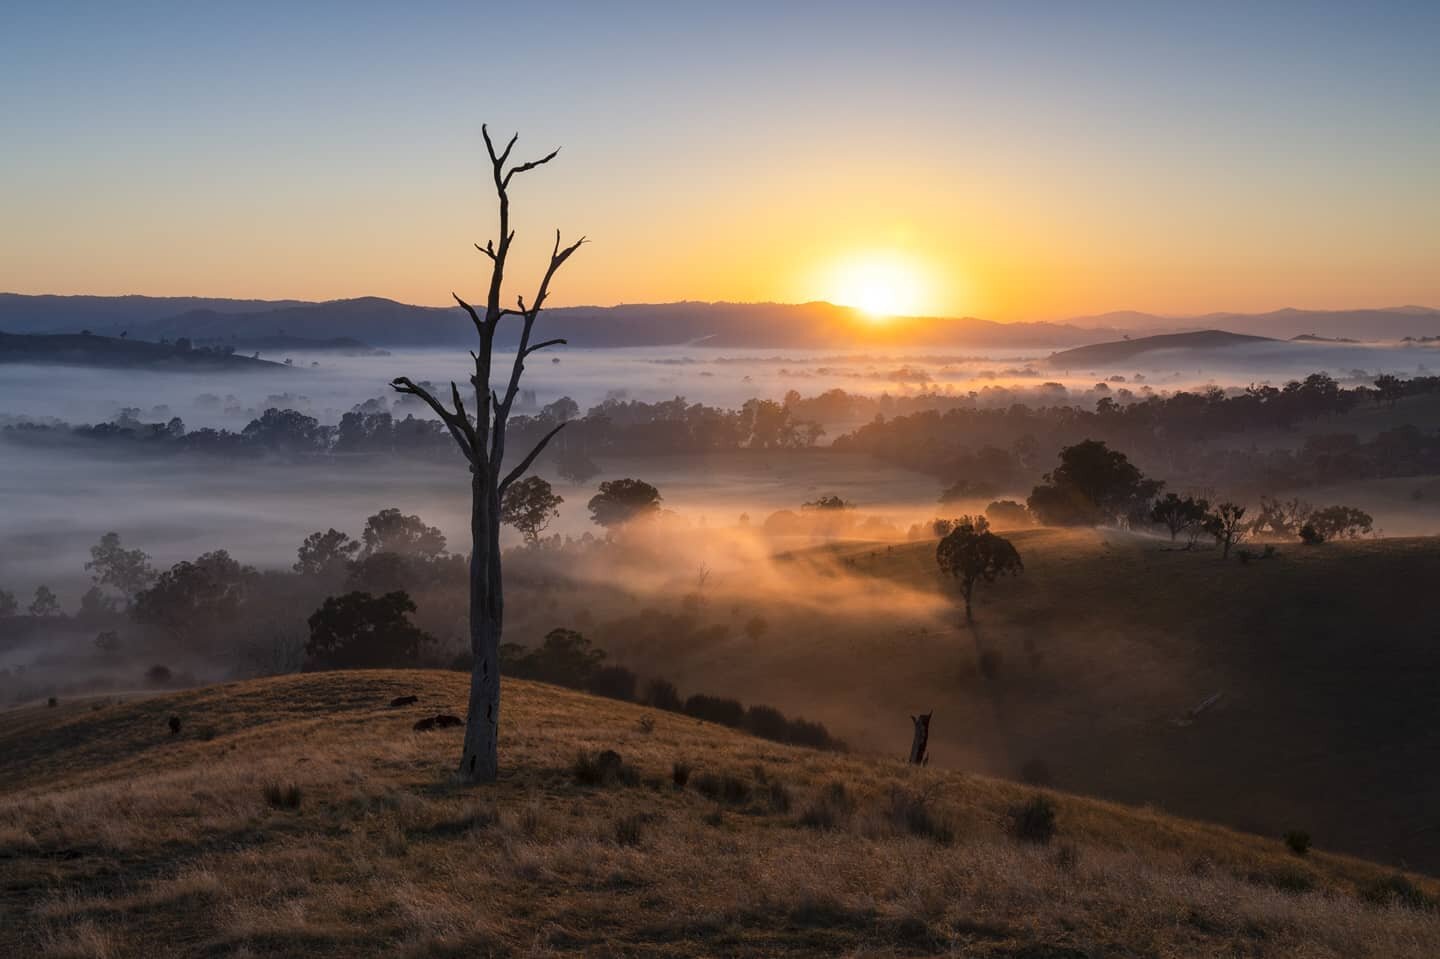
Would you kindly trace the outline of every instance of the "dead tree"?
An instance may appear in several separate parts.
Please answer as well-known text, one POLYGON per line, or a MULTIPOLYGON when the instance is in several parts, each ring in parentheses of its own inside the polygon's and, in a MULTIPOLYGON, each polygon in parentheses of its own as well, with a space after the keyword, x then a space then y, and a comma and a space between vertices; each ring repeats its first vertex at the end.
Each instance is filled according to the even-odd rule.
POLYGON ((933 709, 932 712, 911 717, 914 730, 909 760, 910 764, 923 766, 928 764, 928 757, 927 753, 930 721, 933 714, 933 709))
POLYGON ((538 159, 507 167, 518 134, 499 152, 482 125, 482 134, 492 167, 493 182, 498 200, 499 237, 475 248, 492 262, 486 301, 479 309, 452 293, 475 327, 479 348, 470 352, 474 362, 472 412, 466 408, 461 389, 452 380, 448 404, 403 376, 392 381, 394 390, 422 399, 444 423, 469 464, 471 476, 471 540, 469 609, 472 674, 459 778, 468 782, 493 782, 498 774, 498 734, 500 699, 499 648, 503 624, 503 598, 500 549, 501 501, 507 489, 520 478, 565 424, 555 426, 509 470, 505 471, 507 421, 518 390, 526 358, 539 350, 566 343, 563 338, 532 342, 532 330, 547 298, 554 275, 585 240, 562 246, 558 229, 550 260, 534 297, 527 305, 523 296, 517 298, 517 308, 502 307, 502 290, 507 262, 515 234, 510 226, 509 189, 513 178, 554 160, 558 149, 538 159), (518 345, 510 368, 499 390, 492 386, 492 354, 499 324, 509 316, 521 321, 518 345))

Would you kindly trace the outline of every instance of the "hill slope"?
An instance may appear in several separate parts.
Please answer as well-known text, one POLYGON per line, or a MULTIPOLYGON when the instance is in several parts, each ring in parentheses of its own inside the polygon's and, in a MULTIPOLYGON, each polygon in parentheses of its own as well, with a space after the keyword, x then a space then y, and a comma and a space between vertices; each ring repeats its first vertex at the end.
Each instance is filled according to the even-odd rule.
MULTIPOLYGON (((1025 562, 1024 574, 977 587, 974 625, 965 625, 953 583, 939 579, 934 542, 845 544, 799 551, 774 574, 785 577, 767 591, 763 566, 716 568, 704 587, 713 622, 733 624, 720 638, 675 639, 673 624, 657 633, 643 616, 614 620, 597 588, 577 592, 554 609, 516 600, 508 636, 533 643, 556 625, 583 624, 588 609, 597 625, 580 627, 618 662, 674 680, 681 688, 765 703, 818 721, 858 748, 898 756, 909 743, 908 714, 933 709, 932 752, 935 764, 1016 779, 1038 762, 1060 788, 1216 821, 1267 836, 1305 828, 1325 847, 1440 873, 1440 835, 1432 804, 1440 789, 1440 701, 1440 648, 1421 584, 1440 580, 1440 538, 1379 539, 1311 547, 1280 543, 1278 556, 1243 565, 1213 549, 1172 550, 1167 539, 1112 530, 1027 529, 1009 532, 1025 562), (757 613, 769 624, 764 637, 754 640, 739 627, 757 613), (1193 720, 1189 712, 1218 693, 1220 699, 1193 720)), ((606 568, 608 579, 624 581, 625 572, 606 568)), ((677 576, 674 594, 692 587, 677 576)))
POLYGON ((523 682, 509 682, 503 724, 505 773, 495 787, 458 788, 447 780, 460 732, 412 733, 414 719, 463 704, 467 678, 453 673, 387 671, 304 675, 224 685, 123 703, 69 703, 0 712, 0 954, 126 958, 159 955, 453 956, 585 952, 639 956, 876 954, 1071 959, 1097 955, 1424 956, 1440 950, 1440 919, 1429 905, 1437 884, 1320 851, 1297 859, 1281 843, 1057 793, 1058 837, 1047 846, 1011 837, 1008 812, 1035 791, 954 773, 778 746, 678 716, 523 682), (573 770, 576 752, 616 749, 634 771, 606 784, 580 784, 573 770), (683 789, 671 784, 675 762, 695 766, 683 789), (390 710, 390 698, 418 695, 418 706, 390 710), (179 736, 166 731, 171 715, 184 722, 179 736))
POLYGON ((1076 366, 1122 362, 1143 354, 1161 350, 1172 351, 1180 350, 1197 353, 1275 342, 1269 338, 1233 333, 1221 330, 1207 330, 1195 332, 1157 335, 1089 345, 1054 353, 1046 360, 1052 366, 1068 368, 1076 366))
POLYGON ((203 349, 191 349, 141 340, 82 334, 0 334, 0 363, 60 364, 123 369, 174 370, 192 371, 210 369, 241 370, 275 369, 280 365, 241 355, 203 349))

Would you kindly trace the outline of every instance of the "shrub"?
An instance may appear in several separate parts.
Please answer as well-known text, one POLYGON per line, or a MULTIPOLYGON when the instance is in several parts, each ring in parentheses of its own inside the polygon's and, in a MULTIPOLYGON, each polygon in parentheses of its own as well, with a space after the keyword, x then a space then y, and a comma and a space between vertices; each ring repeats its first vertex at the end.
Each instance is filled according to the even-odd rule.
POLYGON ((708 799, 733 805, 739 805, 748 801, 751 795, 751 786, 746 781, 732 774, 719 775, 706 773, 696 777, 696 790, 708 799))
POLYGON ((1389 876, 1373 880, 1360 887, 1359 892, 1361 898, 1368 903, 1384 906, 1395 905, 1419 911, 1436 909, 1435 902, 1403 875, 1397 873, 1389 876))
POLYGON ((684 789, 689 780, 692 769, 690 765, 686 763, 677 761, 672 766, 672 781, 676 789, 684 789))
POLYGON ((827 831, 837 829, 850 817, 854 810, 854 801, 847 791, 843 783, 837 780, 829 783, 816 799, 803 811, 799 819, 799 824, 805 827, 827 831))
POLYGON ((1037 794, 1025 803, 1012 809, 1010 815, 1012 836, 1019 841, 1044 845, 1049 843, 1056 833, 1056 808, 1052 801, 1045 796, 1037 794))
POLYGON ((1288 849, 1297 856, 1303 857, 1307 855, 1311 847, 1311 837, 1309 833, 1303 830, 1291 830, 1284 834, 1283 839, 1288 849))
POLYGON ((173 681, 173 675, 171 670, 166 666, 157 664, 152 666, 146 670, 144 678, 148 684, 159 686, 167 685, 173 681))
POLYGON ((823 724, 800 719, 795 719, 790 722, 786 740, 791 744, 824 750, 845 751, 845 744, 831 735, 823 724))
POLYGON ((785 785, 777 781, 770 781, 766 786, 765 794, 768 806, 773 813, 782 814, 788 814, 792 807, 793 802, 791 794, 785 785))
POLYGON ((1307 545, 1318 545, 1324 542, 1324 536, 1314 525, 1307 523, 1299 530, 1299 535, 1302 542, 1307 545))
POLYGON ((655 726, 655 719, 651 716, 647 714, 641 716, 636 723, 636 727, 637 731, 645 735, 653 733, 655 726))
POLYGON ((591 694, 624 701, 635 701, 638 678, 634 672, 622 666, 612 665, 595 669, 585 687, 591 694))
POLYGON ((696 718, 731 727, 739 727, 744 723, 745 710, 742 704, 737 700, 711 696, 703 694, 694 694, 686 700, 683 709, 686 714, 696 718))
POLYGON ((642 816, 635 814, 619 817, 614 823, 613 827, 615 842, 621 846, 638 846, 641 842, 644 820, 642 816))
POLYGON ((637 785, 640 779, 638 771, 624 763, 620 755, 612 750, 605 750, 597 754, 583 752, 579 753, 572 767, 572 775, 577 784, 589 786, 607 786, 617 784, 629 786, 637 785))
POLYGON ((933 810, 927 797, 923 794, 897 789, 891 792, 887 813, 889 821, 896 830, 910 835, 934 840, 944 846, 953 842, 954 832, 950 824, 933 810))
POLYGON ((771 706, 757 705, 747 708, 744 718, 744 728, 753 735, 776 741, 787 741, 790 725, 783 713, 771 706))
POLYGON ((647 684, 642 700, 643 704, 658 709, 675 712, 681 712, 684 704, 674 684, 666 680, 654 679, 647 684))
POLYGON ((263 788, 263 795, 266 802, 273 808, 295 810, 299 809, 302 803, 303 795, 301 788, 294 783, 283 785, 274 782, 266 784, 263 788))

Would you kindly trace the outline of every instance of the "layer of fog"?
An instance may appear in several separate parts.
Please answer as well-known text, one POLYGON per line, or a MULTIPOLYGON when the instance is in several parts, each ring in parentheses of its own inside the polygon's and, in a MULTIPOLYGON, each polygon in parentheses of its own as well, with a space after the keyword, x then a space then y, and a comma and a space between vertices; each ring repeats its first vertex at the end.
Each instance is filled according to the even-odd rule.
MULTIPOLYGON (((1437 353, 1426 347, 1277 343, 1192 357, 1153 353, 1094 369, 1056 369, 1045 361, 1049 351, 991 351, 984 355, 828 353, 722 350, 699 347, 608 350, 558 350, 533 356, 528 364, 517 412, 527 412, 568 394, 584 410, 610 396, 652 402, 682 395, 692 402, 734 408, 753 397, 779 399, 792 389, 808 397, 835 388, 866 395, 966 394, 1000 386, 1031 390, 1052 382, 1080 392, 1111 378, 1136 393, 1284 382, 1323 368, 1342 382, 1361 382, 1381 371, 1408 374, 1425 371, 1437 353)), ((257 372, 218 371, 205 373, 121 371, 69 366, 0 365, 0 421, 57 419, 73 423, 108 422, 127 408, 143 421, 164 421, 178 415, 188 426, 238 429, 270 407, 297 409, 330 424, 362 402, 381 396, 391 405, 396 398, 386 385, 396 376, 439 383, 464 382, 471 371, 469 358, 461 351, 399 351, 383 357, 293 353, 294 365, 257 372)), ((425 412, 414 400, 397 410, 425 412)), ((506 368, 510 358, 497 356, 497 369, 506 368)))

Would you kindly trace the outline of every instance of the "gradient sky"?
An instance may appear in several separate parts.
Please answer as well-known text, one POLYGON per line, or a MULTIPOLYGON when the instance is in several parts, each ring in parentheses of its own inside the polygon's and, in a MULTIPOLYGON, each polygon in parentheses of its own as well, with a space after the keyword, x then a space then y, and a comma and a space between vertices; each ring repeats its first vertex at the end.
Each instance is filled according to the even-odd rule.
POLYGON ((478 296, 487 262, 469 246, 493 235, 493 211, 478 125, 521 133, 519 155, 564 145, 559 161, 515 185, 523 279, 547 250, 554 227, 593 238, 561 278, 552 305, 701 299, 800 301, 833 297, 843 264, 896 257, 924 274, 923 311, 1011 320, 1133 309, 1170 313, 1440 303, 1440 2, 1407 4, 788 3, 543 4, 302 3, 164 4, 5 3, 0 21, 0 291, 325 299, 374 294, 416 303, 445 304, 451 289, 478 296))

